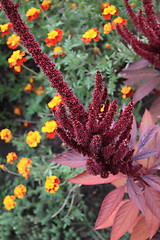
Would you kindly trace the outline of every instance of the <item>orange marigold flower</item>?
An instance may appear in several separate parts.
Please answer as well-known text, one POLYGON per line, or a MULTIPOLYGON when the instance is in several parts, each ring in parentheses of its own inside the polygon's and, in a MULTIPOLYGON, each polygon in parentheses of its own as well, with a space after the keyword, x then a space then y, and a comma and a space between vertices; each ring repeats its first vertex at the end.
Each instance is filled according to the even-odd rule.
POLYGON ((59 185, 60 181, 58 177, 54 176, 49 176, 51 177, 46 177, 45 187, 46 191, 50 193, 54 193, 59 189, 59 185))
POLYGON ((127 24, 127 20, 119 16, 113 20, 111 24, 112 24, 112 29, 115 29, 116 28, 116 24, 120 25, 118 26, 126 25, 127 24))
POLYGON ((40 143, 41 137, 41 136, 38 131, 34 131, 33 133, 33 131, 29 131, 27 137, 26 138, 26 142, 29 146, 30 147, 37 147, 38 143, 40 143))
POLYGON ((48 36, 45 40, 47 46, 49 47, 51 46, 55 46, 57 43, 58 42, 62 40, 62 37, 64 33, 63 30, 57 29, 55 29, 51 31, 46 35, 48 36))
POLYGON ((4 164, 0 164, 0 169, 5 170, 6 170, 6 168, 4 164))
POLYGON ((7 24, 0 25, 0 32, 2 37, 4 37, 6 35, 10 34, 10 29, 12 28, 12 24, 11 23, 7 23, 7 24))
POLYGON ((108 43, 106 43, 105 46, 107 49, 111 49, 112 47, 112 45, 108 43))
POLYGON ((14 209, 16 205, 15 199, 17 198, 13 195, 7 195, 4 199, 3 201, 4 207, 8 210, 14 209))
POLYGON ((53 51, 53 55, 51 55, 55 58, 59 56, 63 56, 67 55, 64 53, 64 49, 59 46, 55 46, 57 47, 54 47, 53 51))
POLYGON ((32 124, 26 121, 24 123, 23 121, 23 126, 27 128, 28 127, 32 124))
POLYGON ((62 99, 60 95, 58 94, 56 94, 52 100, 48 103, 48 107, 52 110, 58 110, 58 106, 61 102, 62 104, 62 99))
POLYGON ((128 98, 132 96, 134 92, 130 86, 124 86, 121 90, 122 98, 128 98))
POLYGON ((16 153, 15 152, 11 152, 9 153, 8 153, 6 157, 7 163, 13 164, 14 162, 18 157, 16 153))
POLYGON ((30 8, 26 13, 26 16, 29 22, 30 21, 31 21, 40 17, 40 9, 38 9, 34 7, 30 8))
POLYGON ((14 49, 18 47, 20 41, 20 37, 18 35, 14 34, 12 34, 9 38, 8 36, 7 42, 7 46, 12 49, 14 49))
POLYGON ((43 95, 45 91, 45 87, 44 86, 40 86, 33 91, 38 95, 43 95))
POLYGON ((14 113, 14 114, 18 115, 22 115, 22 110, 19 106, 15 106, 13 111, 14 113))
POLYGON ((100 40, 100 36, 98 34, 100 33, 98 29, 94 28, 93 28, 91 29, 90 29, 83 34, 82 41, 83 41, 87 44, 88 44, 93 40, 97 42, 100 40))
POLYGON ((30 92, 33 90, 34 86, 33 84, 29 83, 24 87, 24 90, 29 93, 30 92))
POLYGON ((14 66, 13 71, 15 74, 18 74, 23 70, 21 66, 14 66))
POLYGON ((27 158, 21 158, 18 164, 17 165, 18 171, 24 178, 28 179, 28 178, 30 174, 30 168, 32 165, 32 160, 27 158))
POLYGON ((0 139, 4 140, 6 143, 9 143, 13 137, 11 131, 9 129, 5 128, 6 129, 2 129, 0 132, 0 139))
POLYGON ((46 136, 51 139, 53 139, 55 137, 56 133, 56 129, 58 125, 56 121, 52 120, 45 123, 45 124, 41 129, 42 132, 46 133, 46 136))
POLYGON ((103 30, 104 30, 104 34, 107 34, 111 32, 112 30, 112 25, 109 21, 108 23, 104 25, 103 30))
POLYGON ((29 81, 30 83, 34 83, 34 78, 32 77, 30 77, 29 81))
POLYGON ((117 15, 119 12, 114 5, 111 5, 103 9, 102 15, 104 19, 105 19, 109 20, 111 17, 111 15, 117 15))
POLYGON ((50 0, 42 0, 44 1, 40 4, 40 8, 41 7, 43 11, 47 10, 51 7, 51 3, 52 4, 50 0))
POLYGON ((27 191, 26 187, 22 184, 19 185, 14 188, 14 193, 15 197, 19 198, 20 199, 21 199, 25 196, 27 191))
POLYGON ((10 63, 9 67, 20 66, 24 63, 22 62, 26 62, 28 60, 23 56, 25 56, 25 52, 23 51, 24 52, 20 52, 20 50, 16 50, 15 52, 14 50, 11 56, 8 60, 9 65, 10 63))
POLYGON ((72 10, 73 9, 74 9, 78 6, 74 3, 71 3, 70 5, 72 10))
POLYGON ((111 3, 105 2, 101 4, 101 9, 103 12, 104 8, 106 8, 111 5, 109 4, 111 3))

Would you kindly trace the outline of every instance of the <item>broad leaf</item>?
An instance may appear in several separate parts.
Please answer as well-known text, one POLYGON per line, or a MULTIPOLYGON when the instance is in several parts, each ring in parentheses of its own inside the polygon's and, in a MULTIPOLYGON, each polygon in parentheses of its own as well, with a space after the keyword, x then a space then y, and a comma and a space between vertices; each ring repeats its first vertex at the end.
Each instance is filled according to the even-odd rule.
POLYGON ((98 217, 95 224, 95 229, 101 229, 101 227, 103 224, 110 216, 115 210, 121 201, 124 195, 124 186, 122 187, 120 187, 112 191, 107 195, 103 201, 99 212, 98 217))
POLYGON ((159 191, 160 193, 160 177, 156 175, 146 175, 142 177, 143 179, 150 187, 156 191, 159 191))
POLYGON ((137 130, 137 126, 135 118, 133 118, 133 122, 131 132, 130 147, 132 149, 133 149, 136 143, 137 130))
POLYGON ((124 174, 119 173, 116 175, 108 174, 110 175, 106 178, 101 178, 98 174, 98 176, 91 175, 86 171, 85 171, 80 174, 68 180, 68 182, 77 183, 75 184, 91 185, 102 184, 111 183, 112 181, 120 179, 123 175, 124 174))
POLYGON ((149 110, 150 110, 150 112, 154 121, 157 122, 159 116, 160 110, 160 97, 159 97, 154 101, 153 102, 149 110))
POLYGON ((145 186, 144 197, 145 197, 145 201, 148 207, 155 217, 156 216, 160 221, 160 193, 153 190, 152 188, 145 186))
POLYGON ((136 160, 148 158, 155 155, 160 152, 160 149, 145 149, 143 150, 132 157, 132 160, 136 160))
POLYGON ((138 186, 132 179, 128 178, 127 181, 127 191, 129 196, 133 203, 135 203, 136 206, 141 210, 144 215, 145 215, 145 200, 143 194, 141 190, 138 186))
POLYGON ((63 153, 54 158, 50 159, 49 161, 57 163, 63 165, 75 168, 85 168, 86 166, 86 159, 88 159, 81 154, 73 150, 69 150, 71 151, 65 152, 63 153))
POLYGON ((146 210, 146 220, 147 228, 149 233, 149 237, 151 238, 155 235, 159 228, 160 222, 160 220, 155 217, 149 209, 148 207, 146 210))
POLYGON ((158 128, 158 126, 154 125, 155 126, 150 126, 143 131, 140 137, 138 144, 138 151, 140 150, 150 142, 153 138, 157 132, 158 128))
POLYGON ((150 112, 146 109, 142 117, 141 123, 140 126, 140 137, 142 133, 142 132, 150 126, 156 125, 155 124, 155 123, 152 116, 150 112))
POLYGON ((111 239, 109 240, 117 240, 130 229, 135 222, 139 212, 139 210, 135 204, 134 204, 130 201, 128 201, 120 207, 117 213, 115 218, 113 228, 112 226, 111 239))
POLYGON ((137 222, 133 228, 130 240, 146 240, 149 236, 149 234, 147 226, 144 215, 140 214, 137 219, 137 222))

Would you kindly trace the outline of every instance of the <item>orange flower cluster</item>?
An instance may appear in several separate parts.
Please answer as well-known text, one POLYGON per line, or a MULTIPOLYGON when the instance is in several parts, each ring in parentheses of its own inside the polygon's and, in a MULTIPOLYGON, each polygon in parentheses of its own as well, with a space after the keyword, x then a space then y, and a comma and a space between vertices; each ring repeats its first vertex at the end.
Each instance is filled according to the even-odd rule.
POLYGON ((67 55, 64 53, 64 49, 59 46, 55 46, 57 47, 54 47, 53 51, 53 55, 51 55, 55 58, 59 56, 63 56, 67 55))
POLYGON ((51 138, 49 139, 53 139, 55 137, 56 133, 56 129, 58 125, 56 121, 52 120, 45 123, 45 124, 41 129, 42 132, 45 133, 46 133, 46 137, 51 138))
POLYGON ((117 15, 119 13, 118 9, 115 9, 117 8, 113 5, 108 4, 110 3, 103 3, 102 8, 101 6, 102 12, 102 14, 103 18, 109 20, 110 19, 112 15, 117 15))
POLYGON ((44 11, 48 10, 51 6, 52 4, 50 0, 43 0, 43 1, 40 5, 41 9, 44 11))
POLYGON ((4 199, 3 201, 4 207, 8 210, 14 209, 16 205, 15 199, 17 198, 13 195, 7 195, 4 199))
POLYGON ((8 153, 6 157, 7 163, 13 164, 14 162, 18 157, 16 153, 15 152, 11 152, 9 153, 8 153))
POLYGON ((62 100, 61 96, 58 94, 56 94, 52 100, 48 103, 48 107, 52 110, 58 110, 58 105, 61 103, 63 103, 62 100))
POLYGON ((10 63, 9 67, 20 66, 24 63, 22 62, 26 62, 28 60, 23 56, 25 56, 25 52, 23 51, 24 52, 20 52, 20 50, 16 50, 15 52, 14 50, 11 56, 8 60, 9 65, 10 63))
POLYGON ((27 158, 21 158, 18 164, 17 165, 18 171, 24 178, 28 179, 28 178, 30 174, 30 168, 32 165, 32 160, 27 158))
POLYGON ((26 142, 29 146, 30 147, 37 147, 38 145, 39 142, 40 144, 41 136, 38 131, 29 131, 27 137, 26 138, 26 142))
POLYGON ((45 90, 45 87, 44 86, 40 86, 36 88, 34 88, 34 78, 32 77, 30 77, 29 82, 24 88, 24 90, 28 93, 29 93, 33 90, 37 95, 41 95, 44 94, 45 90))
POLYGON ((7 41, 7 45, 10 49, 14 49, 18 47, 20 42, 20 37, 18 35, 14 34, 12 34, 12 35, 8 37, 7 41))
POLYGON ((15 115, 20 115, 18 116, 22 115, 22 110, 19 106, 15 106, 13 111, 15 115))
POLYGON ((34 7, 30 8, 26 13, 26 16, 29 22, 30 21, 31 21, 40 17, 40 9, 38 9, 34 7))
POLYGON ((47 38, 45 40, 46 44, 48 47, 53 46, 55 46, 57 43, 58 42, 62 40, 64 32, 62 32, 64 31, 59 29, 55 29, 51 31, 47 34, 47 38))
POLYGON ((94 28, 90 29, 84 33, 82 37, 82 41, 86 43, 87 44, 89 44, 92 40, 98 42, 100 40, 100 36, 98 34, 100 33, 98 29, 97 28, 94 28))
POLYGON ((126 25, 127 24, 127 20, 119 16, 118 17, 114 19, 110 24, 110 22, 104 25, 103 30, 104 30, 104 34, 108 34, 109 33, 114 29, 116 28, 116 24, 120 25, 118 26, 126 25))
POLYGON ((20 199, 22 199, 26 194, 27 190, 25 186, 21 184, 19 185, 16 187, 15 186, 14 192, 14 196, 20 199))
POLYGON ((4 142, 9 143, 13 137, 11 131, 9 129, 5 128, 6 129, 2 129, 0 132, 0 139, 6 141, 4 142))
POLYGON ((130 86, 124 86, 121 90, 122 98, 128 98, 132 96, 134 92, 130 86))
POLYGON ((58 177, 54 176, 49 176, 51 177, 46 177, 45 187, 46 191, 50 193, 54 193, 59 189, 59 185, 60 181, 58 177))
POLYGON ((10 29, 12 28, 12 24, 10 23, 6 23, 8 24, 4 24, 0 25, 0 32, 2 37, 4 37, 6 35, 10 34, 10 29))

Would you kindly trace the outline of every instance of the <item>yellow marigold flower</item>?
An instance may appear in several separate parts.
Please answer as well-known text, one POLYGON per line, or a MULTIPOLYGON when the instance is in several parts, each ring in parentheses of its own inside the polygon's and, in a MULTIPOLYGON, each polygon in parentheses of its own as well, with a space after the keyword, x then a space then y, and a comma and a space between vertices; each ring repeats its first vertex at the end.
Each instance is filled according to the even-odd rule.
POLYGON ((7 154, 9 155, 6 156, 7 163, 13 164, 14 162, 18 157, 16 153, 15 152, 11 152, 7 154))
POLYGON ((101 4, 101 9, 103 12, 104 8, 106 8, 111 5, 109 4, 111 3, 105 2, 101 4))
POLYGON ((32 160, 27 158, 21 158, 18 164, 17 165, 18 171, 23 177, 27 179, 29 177, 30 173, 30 168, 32 165, 32 160))
POLYGON ((134 92, 130 86, 124 86, 121 90, 122 98, 128 98, 132 96, 134 92))
POLYGON ((126 25, 127 24, 127 20, 119 16, 113 20, 112 23, 112 29, 115 29, 116 28, 116 24, 118 24, 120 26, 126 25))
POLYGON ((52 110, 57 110, 58 108, 58 106, 61 102, 62 104, 62 99, 60 95, 58 94, 56 94, 52 100, 48 103, 48 107, 52 110))
POLYGON ((46 133, 46 136, 49 138, 53 139, 54 138, 56 133, 56 129, 58 125, 56 121, 52 120, 45 123, 45 124, 41 129, 42 132, 46 133))
POLYGON ((40 4, 40 8, 41 7, 43 11, 47 10, 51 7, 51 3, 52 4, 50 0, 42 0, 44 1, 40 4))
POLYGON ((26 194, 27 190, 25 186, 21 184, 19 185, 16 187, 15 186, 14 193, 15 197, 20 198, 18 199, 22 199, 26 194))
POLYGON ((18 115, 22 115, 22 110, 19 106, 15 106, 13 111, 14 113, 14 114, 18 115))
POLYGON ((103 18, 109 20, 111 17, 111 15, 115 15, 119 13, 119 12, 114 5, 109 5, 108 7, 104 8, 102 14, 103 18))
POLYGON ((16 202, 14 200, 17 198, 13 195, 7 195, 4 199, 3 201, 4 207, 8 210, 14 209, 16 205, 16 202))
POLYGON ((64 53, 64 49, 59 46, 55 46, 57 47, 54 47, 53 51, 53 55, 51 55, 55 58, 59 56, 63 56, 67 55, 64 53))
POLYGON ((30 77, 29 82, 33 84, 34 82, 34 78, 32 77, 30 77))
POLYGON ((34 85, 30 83, 28 83, 24 88, 25 91, 29 93, 30 92, 31 92, 34 87, 34 85))
POLYGON ((7 143, 9 143, 13 137, 11 131, 9 129, 5 128, 6 129, 2 129, 0 132, 0 138, 3 140, 7 143))
POLYGON ((51 177, 46 177, 45 187, 46 191, 50 193, 54 193, 59 189, 59 185, 58 185, 60 182, 59 178, 55 176, 49 176, 51 177))
POLYGON ((20 66, 24 63, 22 62, 25 62, 28 60, 23 56, 25 56, 25 52, 23 51, 24 52, 20 52, 20 50, 15 50, 17 51, 13 51, 13 53, 9 59, 8 58, 8 63, 9 63, 11 64, 8 66, 12 67, 16 66, 20 66))
POLYGON ((0 169, 5 170, 6 170, 6 168, 4 164, 0 164, 0 169))
POLYGON ((30 21, 34 19, 36 19, 40 17, 40 9, 38 9, 34 7, 30 8, 26 13, 26 16, 28 20, 29 21, 30 21))
POLYGON ((106 24, 105 24, 103 28, 104 32, 104 34, 107 34, 111 32, 112 30, 112 26, 110 22, 106 24))
POLYGON ((100 40, 100 36, 98 34, 100 33, 98 29, 94 28, 90 29, 84 33, 82 37, 82 41, 83 41, 87 44, 88 44, 93 40, 97 42, 100 40))
POLYGON ((18 35, 14 34, 12 34, 9 38, 8 36, 7 42, 7 46, 12 49, 14 49, 18 47, 20 41, 20 37, 18 35))
POLYGON ((14 66, 14 73, 18 74, 23 70, 21 66, 14 66))
POLYGON ((11 23, 7 23, 7 24, 0 25, 0 32, 2 37, 4 37, 4 35, 6 35, 10 34, 10 29, 12 28, 12 24, 11 23))
POLYGON ((53 46, 54 46, 58 43, 57 42, 61 41, 64 33, 63 30, 57 29, 55 29, 51 31, 46 35, 48 36, 45 40, 46 44, 48 47, 53 46))
POLYGON ((33 91, 38 95, 43 95, 45 91, 45 88, 42 86, 40 86, 33 91))
POLYGON ((27 137, 26 138, 26 142, 29 146, 30 147, 37 147, 38 143, 40 143, 41 137, 41 136, 38 131, 34 131, 33 133, 33 131, 29 131, 27 137))
POLYGON ((111 49, 112 47, 112 45, 108 43, 106 43, 105 46, 107 49, 111 49))

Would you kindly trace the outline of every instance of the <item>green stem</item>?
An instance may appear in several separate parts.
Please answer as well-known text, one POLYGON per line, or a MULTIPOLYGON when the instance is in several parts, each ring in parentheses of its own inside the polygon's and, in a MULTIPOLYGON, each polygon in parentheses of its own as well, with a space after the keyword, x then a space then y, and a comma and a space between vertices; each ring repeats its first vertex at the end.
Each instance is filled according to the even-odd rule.
POLYGON ((38 73, 33 70, 29 68, 25 65, 23 63, 22 67, 30 72, 35 75, 38 75, 38 73))

